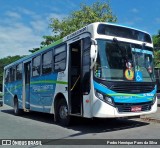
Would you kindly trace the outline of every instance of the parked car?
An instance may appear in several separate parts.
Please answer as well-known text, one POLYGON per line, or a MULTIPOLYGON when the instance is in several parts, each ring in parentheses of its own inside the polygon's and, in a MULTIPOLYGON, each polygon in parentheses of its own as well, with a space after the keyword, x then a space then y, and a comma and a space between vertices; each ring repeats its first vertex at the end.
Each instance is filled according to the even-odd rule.
POLYGON ((4 93, 0 92, 0 107, 3 106, 3 94, 4 93))

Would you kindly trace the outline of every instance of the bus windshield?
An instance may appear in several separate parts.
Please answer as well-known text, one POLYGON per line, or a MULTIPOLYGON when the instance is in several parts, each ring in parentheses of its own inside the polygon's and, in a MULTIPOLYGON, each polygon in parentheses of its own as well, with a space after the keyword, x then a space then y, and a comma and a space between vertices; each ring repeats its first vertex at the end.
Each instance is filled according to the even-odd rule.
POLYGON ((153 60, 153 53, 152 48, 131 43, 127 43, 121 42, 115 43, 114 41, 110 41, 99 39, 97 40, 98 46, 98 54, 97 61, 95 65, 94 73, 95 77, 102 79, 113 81, 125 81, 144 82, 155 82, 153 60))

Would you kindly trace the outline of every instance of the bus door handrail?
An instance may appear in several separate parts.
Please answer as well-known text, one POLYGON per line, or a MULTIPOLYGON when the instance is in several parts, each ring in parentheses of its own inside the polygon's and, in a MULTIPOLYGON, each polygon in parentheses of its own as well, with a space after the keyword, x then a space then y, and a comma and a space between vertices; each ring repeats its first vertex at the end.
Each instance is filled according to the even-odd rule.
POLYGON ((80 78, 80 74, 79 76, 72 87, 71 90, 72 91, 75 87, 77 83, 80 78))

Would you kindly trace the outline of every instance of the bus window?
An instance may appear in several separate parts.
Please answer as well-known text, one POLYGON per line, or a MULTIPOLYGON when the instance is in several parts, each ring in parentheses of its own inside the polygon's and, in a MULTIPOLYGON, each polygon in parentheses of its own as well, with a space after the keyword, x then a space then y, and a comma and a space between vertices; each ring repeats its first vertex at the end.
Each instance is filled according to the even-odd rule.
POLYGON ((16 68, 12 67, 10 69, 10 82, 13 82, 15 79, 15 69, 16 68))
POLYGON ((5 72, 5 82, 9 82, 9 69, 6 69, 5 72))
POLYGON ((16 79, 16 67, 13 67, 12 70, 12 81, 15 81, 16 79))
POLYGON ((40 55, 36 57, 33 59, 32 73, 33 78, 35 76, 39 76, 40 74, 40 55))
POLYGON ((47 74, 52 72, 52 51, 50 51, 48 52, 43 54, 42 57, 42 74, 47 74))
POLYGON ((65 70, 66 64, 66 46, 64 45, 61 46, 55 49, 54 62, 54 70, 57 71, 61 71, 65 70))
POLYGON ((21 80, 22 78, 22 64, 20 64, 16 66, 16 80, 21 80))

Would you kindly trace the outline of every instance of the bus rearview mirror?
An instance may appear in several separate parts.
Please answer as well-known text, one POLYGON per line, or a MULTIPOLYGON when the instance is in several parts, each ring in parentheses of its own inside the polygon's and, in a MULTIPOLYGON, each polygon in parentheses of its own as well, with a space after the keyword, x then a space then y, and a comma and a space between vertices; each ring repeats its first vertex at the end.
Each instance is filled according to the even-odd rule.
POLYGON ((98 50, 97 45, 97 41, 93 39, 91 39, 92 41, 91 49, 90 50, 91 64, 90 68, 91 70, 94 66, 96 62, 98 50))
POLYGON ((96 56, 96 49, 95 45, 91 45, 90 55, 92 60, 94 60, 96 56))

